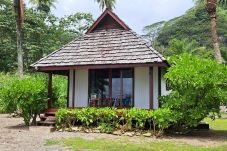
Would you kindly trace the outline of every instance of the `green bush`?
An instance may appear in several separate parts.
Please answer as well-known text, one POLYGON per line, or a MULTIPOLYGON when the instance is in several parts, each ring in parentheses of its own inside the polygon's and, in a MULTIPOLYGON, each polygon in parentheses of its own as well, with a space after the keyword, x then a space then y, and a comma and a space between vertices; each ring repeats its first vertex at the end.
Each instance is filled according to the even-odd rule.
POLYGON ((67 104, 67 83, 68 81, 66 77, 62 76, 60 76, 54 75, 53 78, 53 85, 52 83, 53 87, 53 108, 66 108, 67 104))
MULTIPOLYGON (((0 73, 0 109, 0 113, 4 113, 13 112, 16 110, 17 110, 16 102, 14 102, 11 100, 6 100, 5 96, 6 94, 2 92, 1 91, 7 91, 3 89, 11 89, 8 87, 12 86, 13 83, 17 83, 19 81, 18 79, 18 75, 16 74, 8 74, 0 73), (11 109, 10 110, 8 109, 7 111, 6 107, 11 105, 11 109)), ((55 108, 66 108, 67 102, 67 78, 66 78, 62 76, 53 76, 53 96, 52 98, 53 102, 52 107, 55 108)), ((45 93, 46 91, 47 93, 47 75, 45 74, 30 74, 32 75, 26 74, 26 81, 32 80, 30 81, 33 82, 37 80, 40 81, 42 80, 43 88, 46 87, 45 93)), ((13 95, 17 92, 12 92, 15 91, 21 91, 19 90, 12 89, 7 95, 13 95)), ((22 88, 24 87, 18 87, 18 89, 22 88)), ((37 82, 33 83, 36 84, 36 83, 37 82)), ((9 97, 10 96, 6 97, 9 98, 9 97)))
POLYGON ((56 117, 57 127, 59 129, 72 128, 72 126, 79 125, 93 127, 98 127, 103 132, 110 132, 112 131, 120 128, 125 131, 135 129, 141 130, 150 129, 150 131, 152 127, 156 130, 163 131, 175 122, 174 117, 175 117, 171 112, 169 109, 147 110, 131 108, 133 109, 123 109, 101 108, 99 109, 95 108, 85 108, 83 109, 75 109, 71 110, 61 109, 56 113, 56 117), (150 125, 147 129, 146 125, 150 125))
POLYGON ((175 116, 177 118, 177 122, 174 127, 175 129, 180 130, 188 129, 197 126, 199 122, 205 118, 208 114, 213 113, 219 113, 219 108, 220 104, 226 102, 227 94, 227 66, 218 64, 213 61, 191 56, 190 54, 184 54, 179 56, 171 58, 172 66, 168 71, 168 72, 165 76, 169 81, 171 85, 173 91, 170 95, 162 98, 163 102, 163 107, 170 108, 172 112, 175 116))
POLYGON ((1 92, 5 85, 6 86, 10 84, 10 83, 17 79, 18 78, 14 75, 7 74, 1 73, 0 74, 0 113, 7 113, 7 111, 5 107, 4 102, 1 96, 2 94, 1 92))
POLYGON ((2 87, 1 90, 0 97, 3 103, 4 109, 8 112, 13 112, 19 110, 20 110, 22 116, 26 125, 29 125, 31 119, 33 119, 32 123, 36 125, 36 117, 46 108, 47 102, 47 90, 45 80, 42 78, 26 76, 27 77, 23 80, 18 80, 16 79, 12 80, 2 87))

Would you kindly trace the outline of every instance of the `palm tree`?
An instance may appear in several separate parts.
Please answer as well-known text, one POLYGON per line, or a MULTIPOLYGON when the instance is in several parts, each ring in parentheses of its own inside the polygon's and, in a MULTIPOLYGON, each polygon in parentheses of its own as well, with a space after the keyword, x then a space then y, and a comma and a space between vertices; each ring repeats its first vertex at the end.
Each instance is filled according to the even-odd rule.
POLYGON ((55 7, 55 5, 53 4, 55 4, 57 0, 30 0, 31 3, 36 6, 37 10, 47 13, 47 14, 50 13, 51 10, 50 9, 51 7, 55 7))
POLYGON ((116 0, 96 0, 99 4, 101 9, 104 10, 105 8, 109 8, 107 9, 113 10, 114 7, 115 9, 116 0))
POLYGON ((23 57, 22 40, 22 34, 21 29, 24 19, 24 5, 23 0, 14 0, 14 5, 16 16, 16 28, 17 42, 17 46, 18 62, 18 67, 19 79, 23 80, 22 79, 24 78, 23 69, 23 57))
MULTIPOLYGON (((16 16, 16 25, 17 45, 18 63, 18 67, 19 79, 23 80, 22 79, 24 78, 23 67, 23 57, 22 40, 22 30, 21 32, 22 25, 24 21, 24 4, 23 0, 14 0, 14 5, 16 16)), ((31 0, 32 3, 37 5, 37 9, 41 8, 40 9, 45 7, 46 12, 50 13, 50 7, 54 5, 55 0, 31 0), (38 3, 35 3, 36 2, 38 3)))
MULTIPOLYGON (((211 28, 211 36, 212 40, 215 53, 215 58, 218 63, 223 63, 223 58, 222 58, 219 44, 218 40, 217 29, 217 14, 216 16, 217 10, 216 12, 217 6, 218 4, 225 5, 227 5, 227 0, 207 0, 206 3, 206 9, 210 18, 211 28)), ((199 0, 198 2, 205 1, 203 0, 199 0)))

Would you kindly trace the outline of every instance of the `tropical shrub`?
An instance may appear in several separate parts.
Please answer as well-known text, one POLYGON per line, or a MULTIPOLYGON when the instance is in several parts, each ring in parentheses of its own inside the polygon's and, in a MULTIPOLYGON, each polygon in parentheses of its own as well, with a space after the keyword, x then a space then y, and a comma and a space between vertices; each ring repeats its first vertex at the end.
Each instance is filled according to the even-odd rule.
POLYGON ((177 122, 173 128, 184 130, 197 126, 199 122, 205 118, 208 114, 213 113, 219 113, 219 108, 220 104, 226 102, 227 94, 227 66, 218 64, 213 61, 196 57, 189 54, 181 54, 183 55, 172 57, 171 61, 172 67, 168 69, 168 73, 164 76, 169 80, 173 91, 169 96, 162 98, 163 102, 163 107, 166 107, 170 109, 172 113, 176 116, 177 122))
POLYGON ((53 108, 66 108, 67 104, 67 83, 68 81, 66 77, 54 75, 53 78, 53 85, 52 83, 53 89, 53 105, 52 103, 53 108))
POLYGON ((4 108, 5 108, 7 112, 13 112, 19 110, 20 110, 22 116, 26 125, 29 125, 31 119, 33 119, 31 124, 36 124, 36 119, 39 114, 46 108, 47 103, 47 91, 46 84, 43 79, 44 78, 32 77, 28 76, 23 80, 18 80, 16 79, 11 81, 1 89, 0 97, 1 99, 4 103, 4 108))
POLYGON ((67 128, 72 129, 72 126, 80 125, 88 127, 97 127, 103 132, 112 132, 113 130, 120 129, 126 131, 135 129, 140 130, 146 130, 144 129, 150 130, 153 128, 154 130, 163 131, 173 124, 175 121, 174 116, 169 109, 147 110, 131 108, 133 109, 123 109, 101 108, 100 109, 94 108, 85 108, 83 109, 75 109, 71 110, 61 109, 56 114, 57 129, 63 129, 67 128), (147 129, 146 125, 150 125, 147 129))
POLYGON ((5 87, 4 86, 8 85, 8 84, 16 79, 16 77, 8 74, 0 73, 0 113, 7 113, 7 111, 5 107, 4 102, 1 96, 2 92, 1 94, 1 90, 5 87))
MULTIPOLYGON (((0 113, 15 112, 13 111, 17 110, 16 102, 6 100, 5 98, 3 102, 4 95, 1 92, 4 88, 5 89, 13 84, 11 83, 17 83, 18 79, 18 75, 16 74, 8 74, 0 73, 0 109, 0 113), (11 103, 11 109, 9 110, 6 109, 6 106, 9 106, 9 103, 11 103)), ((53 102, 52 107, 57 108, 65 108, 67 104, 67 78, 66 78, 62 76, 53 76, 53 94, 52 98, 53 102)), ((26 77, 27 76, 26 80, 32 80, 32 83, 36 78, 39 82, 41 78, 43 81, 43 86, 46 87, 47 85, 46 80, 47 82, 47 76, 44 74, 34 74, 28 75, 27 73, 26 77)), ((11 89, 13 90, 7 95, 14 95, 15 92, 11 92, 15 89, 11 89)), ((18 89, 19 89, 23 87, 19 87, 18 89)), ((44 91, 47 92, 47 89, 44 91)))

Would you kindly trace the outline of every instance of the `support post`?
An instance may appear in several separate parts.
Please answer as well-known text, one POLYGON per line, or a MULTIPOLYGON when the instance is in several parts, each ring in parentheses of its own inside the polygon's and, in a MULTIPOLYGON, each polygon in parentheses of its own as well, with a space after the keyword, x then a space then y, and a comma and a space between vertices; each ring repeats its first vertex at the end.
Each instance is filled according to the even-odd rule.
POLYGON ((48 76, 48 108, 49 110, 52 106, 52 73, 49 73, 48 76))

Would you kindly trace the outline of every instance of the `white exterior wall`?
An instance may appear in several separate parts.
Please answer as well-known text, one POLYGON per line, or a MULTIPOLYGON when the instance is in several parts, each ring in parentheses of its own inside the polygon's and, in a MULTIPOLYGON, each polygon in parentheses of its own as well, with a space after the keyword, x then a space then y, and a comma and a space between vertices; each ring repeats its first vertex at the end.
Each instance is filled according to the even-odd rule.
POLYGON ((161 95, 164 96, 169 95, 171 91, 167 91, 166 86, 166 79, 164 77, 165 72, 166 71, 162 70, 161 79, 161 95))
POLYGON ((150 86, 149 81, 149 67, 137 67, 135 68, 134 83, 135 81, 134 86, 134 107, 136 108, 149 109, 150 107, 150 103, 149 96, 150 98, 149 91, 150 91, 149 86, 150 86))
POLYGON ((88 107, 88 70, 75 70, 75 83, 73 83, 73 70, 70 70, 70 74, 69 92, 69 107, 73 107, 73 98, 72 100, 73 94, 73 85, 75 85, 75 89, 74 107, 88 107))
POLYGON ((159 99, 158 90, 159 90, 158 87, 158 68, 159 67, 155 66, 153 68, 153 109, 158 109, 159 107, 159 102, 158 97, 159 99))
POLYGON ((75 73, 75 103, 74 101, 75 107, 88 107, 88 70, 86 69, 84 70, 76 70, 75 73))
MULTIPOLYGON (((135 76, 134 83, 135 81, 134 96, 134 107, 138 108, 149 109, 150 107, 150 84, 150 80, 153 80, 153 100, 152 99, 153 103, 153 109, 158 109, 159 107, 159 97, 158 78, 158 66, 154 66, 153 69, 153 74, 152 79, 150 79, 149 72, 149 67, 136 67, 135 70, 135 76)), ((166 91, 166 81, 163 76, 163 74, 162 73, 161 80, 161 95, 168 95, 170 91, 166 91)))
POLYGON ((73 89, 73 70, 70 70, 69 77, 70 78, 69 81, 69 107, 72 107, 72 97, 73 93, 72 95, 73 89))

